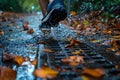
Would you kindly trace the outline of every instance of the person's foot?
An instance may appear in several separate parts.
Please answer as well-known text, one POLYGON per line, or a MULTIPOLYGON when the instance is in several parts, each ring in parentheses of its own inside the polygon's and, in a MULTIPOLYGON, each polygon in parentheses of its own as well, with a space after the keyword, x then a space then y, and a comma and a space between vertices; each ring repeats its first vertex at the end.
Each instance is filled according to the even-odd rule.
POLYGON ((48 5, 47 13, 46 14, 41 21, 41 25, 38 27, 43 31, 50 30, 52 26, 53 27, 57 27, 57 25, 58 25, 60 21, 64 20, 67 16, 67 12, 64 7, 64 4, 62 0, 54 0, 53 2, 48 5))

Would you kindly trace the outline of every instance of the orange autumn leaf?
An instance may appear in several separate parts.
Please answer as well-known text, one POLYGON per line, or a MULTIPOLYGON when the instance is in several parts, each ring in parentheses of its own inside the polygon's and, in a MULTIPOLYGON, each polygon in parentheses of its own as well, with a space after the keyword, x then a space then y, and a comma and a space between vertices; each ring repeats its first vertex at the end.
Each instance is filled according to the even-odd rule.
POLYGON ((107 48, 107 50, 110 50, 115 51, 119 49, 119 47, 116 41, 117 40, 114 40, 108 44, 112 45, 112 48, 107 48))
POLYGON ((113 36, 113 38, 120 39, 120 35, 116 36, 113 36))
POLYGON ((73 61, 74 62, 70 62, 69 65, 73 67, 78 65, 80 63, 77 63, 73 61))
POLYGON ((33 74, 38 77, 47 79, 51 79, 56 77, 58 73, 58 72, 46 66, 44 66, 40 68, 35 70, 33 74))
POLYGON ((51 53, 54 52, 50 49, 44 49, 43 51, 46 52, 51 53))
POLYGON ((2 30, 0 30, 0 35, 3 35, 4 33, 4 31, 2 30))
POLYGON ((118 51, 114 54, 118 56, 120 55, 120 51, 118 51))
POLYGON ((25 60, 25 58, 21 56, 16 56, 15 55, 14 60, 18 65, 22 65, 22 64, 25 60))
POLYGON ((105 72, 104 69, 97 69, 99 68, 94 69, 84 68, 82 72, 84 74, 94 77, 99 78, 103 76, 104 76, 105 72))
POLYGON ((74 16, 77 14, 75 11, 71 11, 71 15, 74 16))
POLYGON ((103 33, 106 34, 111 34, 113 32, 110 30, 104 30, 103 33))
POLYGON ((0 66, 0 80, 15 80, 16 79, 16 75, 18 73, 10 68, 0 66))
POLYGON ((27 33, 28 34, 33 34, 34 32, 33 28, 32 28, 28 30, 27 33))
POLYGON ((37 63, 37 59, 36 59, 32 61, 30 61, 32 65, 36 65, 37 63))
POLYGON ((66 63, 72 66, 75 66, 79 64, 84 63, 84 57, 82 56, 70 56, 68 57, 60 60, 64 63, 66 63))

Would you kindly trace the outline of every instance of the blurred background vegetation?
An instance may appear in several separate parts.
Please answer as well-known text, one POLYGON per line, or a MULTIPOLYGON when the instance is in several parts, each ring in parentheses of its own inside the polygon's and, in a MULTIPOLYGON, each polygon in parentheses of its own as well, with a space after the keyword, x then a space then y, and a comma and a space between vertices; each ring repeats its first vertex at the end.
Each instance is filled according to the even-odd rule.
POLYGON ((40 8, 38 0, 0 0, 0 10, 7 11, 11 11, 19 13, 26 13, 33 12, 40 11, 40 8))
MULTIPOLYGON (((78 13, 88 13, 92 11, 99 11, 99 13, 105 17, 120 17, 120 0, 64 0, 66 7, 67 9, 68 7, 68 1, 72 1, 70 3, 72 4, 70 5, 69 6, 71 10, 72 11, 76 11, 78 13)), ((21 13, 27 13, 40 11, 39 1, 37 0, 0 0, 0 10, 7 11, 11 11, 21 13)))

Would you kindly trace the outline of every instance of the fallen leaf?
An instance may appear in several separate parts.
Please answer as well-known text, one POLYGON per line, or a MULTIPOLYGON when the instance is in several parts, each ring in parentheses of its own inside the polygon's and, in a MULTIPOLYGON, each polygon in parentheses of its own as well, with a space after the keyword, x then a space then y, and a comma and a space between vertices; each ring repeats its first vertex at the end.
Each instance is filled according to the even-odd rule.
POLYGON ((72 16, 76 16, 77 13, 75 11, 71 11, 71 14, 72 16))
POLYGON ((51 79, 56 77, 58 73, 58 72, 46 66, 44 66, 40 68, 35 70, 33 74, 38 77, 47 79, 51 79))
POLYGON ((32 28, 28 30, 27 33, 28 34, 33 34, 34 32, 33 28, 32 28))
POLYGON ((79 65, 79 63, 77 63, 74 61, 70 62, 69 65, 73 67, 79 65))
POLYGON ((104 69, 97 69, 99 68, 94 69, 90 69, 85 67, 82 72, 82 74, 85 74, 96 78, 100 78, 100 77, 104 76, 105 72, 104 69))
POLYGON ((95 43, 100 42, 100 40, 92 40, 89 42, 95 43))
POLYGON ((4 31, 2 30, 0 30, 0 35, 4 35, 4 31))
POLYGON ((120 51, 118 51, 114 54, 118 56, 120 55, 120 51))
POLYGON ((29 26, 29 22, 26 22, 23 26, 24 31, 25 30, 28 30, 29 28, 28 24, 29 26))
POLYGON ((37 59, 34 60, 29 62, 31 62, 31 64, 36 65, 37 63, 37 59))
POLYGON ((51 53, 54 52, 50 49, 44 49, 43 51, 46 52, 51 53))
POLYGON ((82 56, 70 56, 68 57, 60 60, 63 61, 61 62, 68 64, 72 66, 78 66, 76 65, 84 63, 84 57, 82 56))
POLYGON ((113 32, 110 30, 104 30, 103 33, 106 34, 111 34, 113 32))
POLYGON ((19 65, 21 65, 25 60, 25 58, 21 56, 14 56, 14 61, 19 65))
POLYGON ((10 68, 0 66, 0 80, 15 80, 16 78, 16 76, 17 72, 10 68))
POLYGON ((113 36, 113 38, 120 39, 120 35, 116 36, 113 36))

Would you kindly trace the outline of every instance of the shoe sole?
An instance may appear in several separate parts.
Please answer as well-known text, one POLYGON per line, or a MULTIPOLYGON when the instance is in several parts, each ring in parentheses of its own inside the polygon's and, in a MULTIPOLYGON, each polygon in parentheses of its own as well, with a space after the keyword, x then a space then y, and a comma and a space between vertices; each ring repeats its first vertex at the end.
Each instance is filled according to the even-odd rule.
POLYGON ((43 23, 47 21, 50 17, 52 13, 53 13, 55 9, 52 9, 49 13, 41 22, 43 23))
MULTIPOLYGON (((41 22, 42 23, 46 22, 50 17, 52 13, 53 13, 55 9, 52 9, 49 13, 41 22)), ((51 31, 51 28, 41 28, 41 29, 43 32, 50 31, 51 31)))

